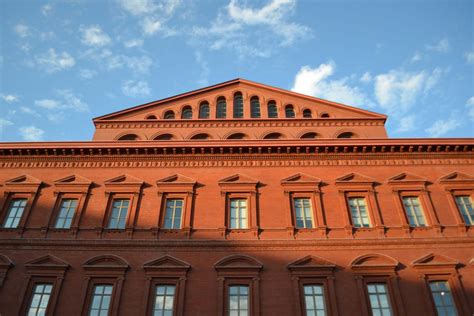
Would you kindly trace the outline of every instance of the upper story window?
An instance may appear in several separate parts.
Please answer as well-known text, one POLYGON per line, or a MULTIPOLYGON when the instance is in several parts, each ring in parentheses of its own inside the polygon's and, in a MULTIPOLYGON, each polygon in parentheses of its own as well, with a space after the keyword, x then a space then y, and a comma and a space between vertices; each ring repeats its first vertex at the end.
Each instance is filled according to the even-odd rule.
POLYGON ((310 132, 303 134, 301 137, 301 139, 313 139, 318 137, 318 134, 314 132, 310 132))
POLYGON ((248 216, 247 199, 237 198, 230 198, 230 222, 229 229, 248 229, 248 216))
POLYGON ((182 115, 181 118, 184 119, 192 119, 193 114, 192 112, 192 108, 189 106, 185 106, 182 111, 182 115))
POLYGON ((195 135, 190 138, 192 140, 203 140, 210 139, 210 135, 205 133, 200 133, 195 135))
POLYGON ((304 285, 304 300, 305 304, 306 315, 326 315, 326 311, 324 293, 324 286, 319 284, 320 285, 304 285))
POLYGON ((216 114, 216 118, 226 118, 226 110, 227 106, 225 97, 220 97, 217 99, 216 114))
POLYGON ((204 101, 204 102, 201 103, 199 109, 199 118, 202 119, 208 119, 209 117, 209 103, 204 101))
POLYGON ((404 196, 403 199, 403 204, 410 226, 415 227, 419 227, 426 226, 426 222, 423 210, 418 197, 414 196, 404 196))
POLYGON ((183 199, 167 199, 166 202, 166 206, 163 229, 181 229, 182 216, 184 203, 183 199))
POLYGON ((263 139, 280 139, 282 138, 282 134, 276 132, 274 133, 270 133, 263 137, 263 139))
POLYGON ((243 98, 242 93, 238 92, 234 94, 233 111, 233 117, 236 118, 243 118, 244 112, 243 102, 243 98))
POLYGON ((173 111, 169 110, 170 111, 166 111, 163 117, 165 119, 175 119, 175 115, 173 111))
POLYGON ((390 300, 387 287, 387 284, 383 283, 372 283, 367 285, 367 290, 371 307, 372 315, 377 315, 392 316, 392 310, 390 304, 390 300))
POLYGON ((146 119, 151 120, 155 120, 158 118, 154 115, 150 115, 146 117, 146 119))
POLYGON ((20 198, 22 199, 12 199, 9 206, 7 215, 4 221, 3 226, 5 228, 17 228, 20 222, 22 216, 27 204, 27 199, 20 198))
POLYGON ((433 281, 429 283, 430 290, 435 306, 438 315, 457 315, 456 307, 454 303, 452 294, 449 285, 447 281, 433 281))
POLYGON ((110 304, 112 297, 113 285, 107 284, 99 284, 94 286, 92 294, 90 307, 89 312, 89 316, 104 315, 109 315, 110 304))
POLYGON ((155 299, 153 309, 153 315, 161 315, 165 316, 169 315, 172 316, 174 311, 174 301, 175 291, 176 285, 157 285, 155 288, 155 299))
POLYGON ((78 203, 78 199, 71 199, 65 198, 67 199, 62 199, 61 202, 59 212, 56 220, 55 227, 55 228, 62 229, 68 229, 71 227, 72 221, 74 217, 78 203))
POLYGON ((228 287, 228 306, 229 316, 245 316, 249 315, 249 286, 243 285, 232 285, 228 287))
POLYGON ((259 98, 255 96, 253 97, 252 97, 250 101, 251 105, 251 118, 260 118, 261 114, 260 109, 260 105, 259 98))
POLYGON ((371 227, 370 223, 365 198, 361 197, 349 197, 348 201, 352 219, 353 226, 358 228, 365 227, 371 227))
POLYGON ((356 136, 351 132, 345 132, 340 134, 336 137, 339 138, 353 138, 356 136))
POLYGON ((276 103, 275 101, 269 101, 267 107, 268 114, 268 118, 278 118, 278 112, 277 108, 276 103))
POLYGON ((459 210, 464 220, 465 224, 470 226, 474 225, 474 211, 472 201, 470 196, 466 195, 455 196, 456 203, 459 210))
POLYGON ((327 113, 323 113, 319 116, 322 118, 328 118, 331 116, 327 113))
POLYGON ((312 113, 310 109, 307 109, 303 110, 303 118, 312 118, 312 113))
POLYGON ((48 309, 50 298, 52 294, 53 284, 49 283, 36 283, 31 296, 31 300, 29 304, 27 315, 46 315, 46 312, 48 309))
POLYGON ((235 140, 239 139, 244 139, 248 137, 245 134, 241 133, 235 133, 226 138, 229 139, 235 140))
POLYGON ((171 140, 173 139, 173 135, 168 133, 164 134, 162 134, 155 137, 154 140, 171 140))
POLYGON ((139 140, 139 137, 135 134, 127 134, 122 136, 117 140, 139 140))
POLYGON ((285 108, 285 117, 288 118, 295 118, 295 112, 293 106, 294 105, 287 105, 285 108))
POLYGON ((295 225, 297 229, 306 228, 314 228, 313 219, 313 212, 310 199, 308 198, 295 198, 293 201, 294 210, 295 214, 295 225))
POLYGON ((109 220, 107 228, 112 229, 125 229, 128 211, 130 199, 114 199, 112 205, 112 209, 109 220))

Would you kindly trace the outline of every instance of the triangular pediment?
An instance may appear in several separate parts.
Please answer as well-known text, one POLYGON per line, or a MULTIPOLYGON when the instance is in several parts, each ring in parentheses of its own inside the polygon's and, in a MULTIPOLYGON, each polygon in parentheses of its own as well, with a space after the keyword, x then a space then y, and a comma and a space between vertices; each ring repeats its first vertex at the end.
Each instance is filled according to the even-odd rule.
POLYGON ((253 96, 258 96, 262 105, 274 98, 280 104, 293 104, 297 106, 301 109, 309 109, 319 113, 333 113, 336 118, 348 118, 386 119, 385 115, 314 97, 239 78, 229 81, 188 92, 160 100, 144 104, 95 118, 93 122, 108 121, 141 121, 149 119, 163 119, 165 111, 173 111, 176 118, 179 118, 183 107, 189 105, 195 111, 200 103, 204 101, 209 103, 211 107, 219 96, 224 96, 230 104, 234 92, 238 91, 242 93, 244 99, 248 99, 253 96))
POLYGON ((292 262, 288 265, 289 270, 290 269, 299 269, 318 268, 327 267, 327 268, 331 267, 335 267, 337 266, 333 263, 323 258, 316 256, 309 255, 292 262))
POLYGON ((143 266, 146 269, 184 269, 186 270, 190 268, 190 264, 184 261, 169 255, 165 255, 157 259, 146 262, 143 266))
POLYGON ((217 183, 222 184, 239 184, 237 183, 244 184, 257 184, 258 182, 258 180, 248 176, 240 174, 235 174, 228 177, 222 179, 217 183))
POLYGON ((336 179, 336 183, 373 183, 376 181, 372 178, 358 173, 350 173, 348 174, 343 176, 336 179))
POLYGON ((180 174, 175 174, 170 176, 157 180, 157 184, 174 184, 172 183, 179 184, 192 184, 196 183, 196 180, 182 175, 180 174))
POLYGON ((426 182, 427 180, 428 179, 410 173, 402 172, 404 173, 397 174, 397 175, 390 178, 388 180, 389 183, 400 183, 419 182, 426 182))
POLYGON ((27 174, 25 174, 20 176, 7 180, 5 184, 8 185, 23 185, 23 184, 27 185, 32 184, 37 185, 41 184, 42 181, 34 177, 27 174))
POLYGON ((416 267, 442 266, 450 266, 454 267, 458 265, 460 263, 459 262, 451 258, 447 257, 446 256, 433 253, 431 253, 418 259, 412 262, 412 265, 416 267))
POLYGON ((143 184, 144 181, 143 180, 136 177, 125 174, 118 176, 104 181, 104 182, 106 185, 111 184, 143 184))
POLYGON ((358 257, 352 261, 351 266, 352 268, 361 267, 395 267, 399 265, 398 261, 393 258, 386 255, 380 254, 367 254, 358 257))
POLYGON ((321 179, 302 173, 298 173, 291 176, 285 178, 281 180, 282 185, 283 184, 317 184, 321 182, 321 179))
POLYGON ((86 184, 90 184, 93 182, 91 180, 82 176, 74 174, 67 176, 62 178, 55 181, 54 182, 55 185, 59 185, 78 184, 83 184, 88 185, 86 184))
POLYGON ((264 265, 256 259, 246 255, 230 255, 220 260, 214 265, 216 269, 261 269, 264 265))
POLYGON ((26 261, 25 266, 32 268, 49 267, 65 268, 69 267, 69 264, 63 260, 55 256, 51 255, 45 255, 27 262, 26 261))
POLYGON ((459 183, 470 182, 468 183, 474 182, 474 177, 460 172, 453 172, 440 178, 439 181, 442 183, 459 183))

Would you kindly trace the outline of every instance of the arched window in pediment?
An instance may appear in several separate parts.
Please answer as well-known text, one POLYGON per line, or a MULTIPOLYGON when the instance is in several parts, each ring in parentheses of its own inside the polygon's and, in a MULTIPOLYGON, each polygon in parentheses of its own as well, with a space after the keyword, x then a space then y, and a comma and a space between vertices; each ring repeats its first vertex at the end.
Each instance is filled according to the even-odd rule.
POLYGON ((162 134, 155 137, 154 140, 171 140, 173 139, 173 135, 168 133, 164 134, 162 134))
POLYGON ((279 139, 283 138, 283 135, 282 134, 277 132, 272 132, 274 133, 270 133, 263 137, 265 138, 262 139, 279 139))
POLYGON ((303 118, 312 118, 312 113, 310 109, 304 109, 303 112, 303 118))
POLYGON ((199 119, 208 119, 209 117, 209 103, 206 101, 202 101, 199 108, 199 119))
POLYGON ((340 134, 336 137, 339 138, 355 138, 355 134, 351 132, 344 132, 340 134))
POLYGON ((251 105, 251 117, 254 118, 260 118, 261 115, 259 98, 255 96, 253 97, 252 97, 250 101, 251 105))
POLYGON ((192 140, 206 140, 211 138, 209 134, 205 133, 200 133, 195 135, 190 138, 192 140))
POLYGON ((226 118, 226 106, 227 106, 225 97, 220 97, 217 99, 216 114, 216 118, 226 118))
POLYGON ((242 139, 246 139, 247 137, 248 136, 243 133, 234 133, 227 137, 227 139, 234 140, 242 139))
POLYGON ((140 138, 135 134, 127 134, 122 136, 117 140, 124 141, 130 141, 139 140, 140 138))
POLYGON ((184 119, 192 119, 192 114, 193 116, 192 109, 190 106, 185 106, 182 111, 182 113, 181 118, 184 119))
POLYGON ((243 97, 241 92, 237 92, 234 94, 233 111, 233 117, 236 118, 243 118, 244 111, 243 104, 243 97))
POLYGON ((278 118, 278 112, 277 108, 276 103, 275 101, 269 101, 267 106, 268 112, 268 118, 278 118))
POLYGON ((322 118, 328 118, 331 116, 327 113, 323 113, 319 116, 322 118))
POLYGON ((304 139, 313 139, 318 138, 318 134, 315 132, 309 132, 304 134, 299 138, 304 139))
POLYGON ((293 105, 290 104, 285 107, 285 117, 288 118, 295 118, 295 113, 293 105))
POLYGON ((155 120, 158 118, 154 115, 149 115, 145 118, 148 120, 155 120))
POLYGON ((164 114, 163 118, 166 119, 175 119, 175 115, 173 111, 171 110, 167 111, 164 114))

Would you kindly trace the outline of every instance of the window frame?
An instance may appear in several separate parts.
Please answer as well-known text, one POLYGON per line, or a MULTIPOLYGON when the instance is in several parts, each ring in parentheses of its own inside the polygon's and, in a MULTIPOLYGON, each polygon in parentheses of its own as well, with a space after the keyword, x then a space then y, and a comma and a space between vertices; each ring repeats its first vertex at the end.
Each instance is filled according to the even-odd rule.
POLYGON ((246 197, 240 195, 242 194, 231 193, 228 197, 229 212, 228 219, 228 229, 235 230, 245 230, 249 229, 249 199, 246 197), (232 210, 234 209, 238 210, 235 218, 236 220, 236 227, 233 227, 232 222, 233 217, 232 216, 232 210), (238 205, 233 206, 233 201, 238 201, 238 205), (242 216, 242 210, 245 210, 245 217, 242 216), (245 206, 240 204, 245 200, 245 206), (244 225, 240 225, 245 218, 244 225))
POLYGON ((218 119, 223 119, 227 118, 227 100, 225 97, 221 96, 216 99, 216 111, 215 118, 218 119))
POLYGON ((30 278, 27 286, 22 305, 21 304, 20 315, 27 315, 31 307, 32 300, 34 296, 34 290, 37 285, 42 284, 48 284, 52 285, 52 288, 45 314, 46 315, 53 315, 56 305, 59 292, 56 284, 57 282, 55 277, 41 276, 36 276, 30 278))
POLYGON ((199 109, 198 118, 201 119, 209 119, 210 117, 210 107, 209 102, 205 101, 201 101, 199 105, 199 109), (207 109, 204 113, 204 110, 207 106, 207 109))
POLYGON ((267 102, 267 117, 273 119, 273 118, 277 118, 279 117, 278 108, 276 101, 272 100, 271 100, 267 102), (270 111, 271 106, 273 109, 273 106, 275 111, 274 113, 276 114, 271 114, 272 111, 270 111))
POLYGON ((237 91, 233 93, 233 99, 232 114, 232 118, 235 119, 243 119, 245 116, 245 102, 243 93, 239 91, 237 91), (240 94, 241 101, 241 105, 238 105, 237 103, 237 99, 239 96, 240 94), (241 112, 241 114, 239 113, 239 116, 237 116, 237 113, 240 112, 241 112), (237 111, 237 110, 240 110, 238 112, 237 111))
POLYGON ((3 212, 2 211, 2 216, 1 223, 2 221, 1 229, 6 230, 14 230, 18 229, 24 220, 25 215, 30 203, 30 196, 27 194, 13 193, 15 194, 10 195, 5 204, 5 208, 3 212), (24 200, 25 202, 21 215, 19 218, 17 225, 13 227, 5 227, 5 225, 8 219, 10 214, 13 207, 13 202, 19 200, 24 200))
POLYGON ((131 214, 131 209, 133 201, 132 197, 128 194, 113 193, 109 195, 109 200, 106 211, 103 224, 103 229, 106 231, 123 231, 130 228, 131 214), (128 200, 128 204, 127 213, 125 220, 125 224, 123 228, 115 227, 110 227, 112 213, 114 208, 114 202, 119 200, 128 200))
POLYGON ((257 96, 252 96, 250 99, 250 117, 253 118, 261 118, 262 114, 261 107, 260 98, 257 96), (256 104, 255 102, 256 100, 256 104))
POLYGON ((446 283, 449 289, 453 303, 454 308, 456 312, 456 314, 459 314, 458 307, 458 303, 457 303, 450 285, 449 280, 443 280, 441 279, 439 280, 435 278, 427 281, 427 283, 431 297, 434 309, 438 315, 437 310, 437 308, 436 303, 434 298, 434 294, 432 288, 431 289, 431 284, 435 282, 442 282, 446 283))
POLYGON ((183 227, 184 219, 184 215, 186 215, 186 195, 181 194, 177 193, 166 193, 164 198, 163 199, 163 215, 161 221, 161 229, 166 230, 172 231, 175 230, 181 230, 183 227), (165 227, 167 208, 168 210, 167 205, 169 200, 181 200, 182 202, 179 228, 169 228, 165 227))
POLYGON ((397 304, 395 298, 394 300, 393 286, 390 282, 390 279, 385 276, 364 276, 363 279, 364 295, 366 302, 367 308, 370 314, 368 315, 373 315, 373 313, 368 286, 372 284, 384 284, 386 288, 386 292, 389 304, 390 311, 393 316, 398 315, 397 310, 397 304))
MULTIPOLYGON (((303 193, 293 193, 292 195, 291 193, 292 209, 295 229, 300 230, 304 230, 315 229, 316 227, 315 212, 315 208, 313 204, 313 198, 303 193), (307 223, 304 223, 303 227, 298 227, 297 222, 296 205, 295 207, 296 200, 308 200, 310 209, 311 219, 311 227, 305 227, 307 223)), ((303 221, 306 222, 306 220, 303 221)))
POLYGON ((62 197, 59 203, 58 208, 57 214, 56 214, 54 222, 54 229, 59 229, 64 230, 69 229, 72 227, 73 223, 78 211, 78 207, 80 202, 80 199, 73 197, 62 197), (63 203, 66 201, 75 201, 75 207, 71 208, 70 202, 67 208, 68 210, 68 215, 71 210, 71 209, 73 209, 73 213, 71 218, 69 219, 69 217, 65 217, 62 227, 58 227, 58 222, 63 209, 63 203), (66 228, 65 226, 66 222, 68 219, 70 220, 69 224, 66 228))
POLYGON ((467 216, 469 218, 470 223, 466 222, 466 219, 465 219, 461 209, 460 210, 459 204, 457 200, 457 198, 462 197, 467 197, 470 203, 472 209, 473 208, 474 208, 473 196, 474 196, 471 191, 470 194, 464 193, 463 195, 462 191, 459 191, 454 194, 453 195, 454 201, 455 199, 456 206, 460 214, 462 219, 466 226, 474 226, 474 215, 471 219, 471 215, 467 214, 467 216))
POLYGON ((288 119, 292 119, 296 118, 296 114, 295 107, 293 104, 286 104, 284 107, 285 118, 288 119), (287 111, 292 111, 292 113, 290 114, 291 113, 287 111))
POLYGON ((358 194, 354 192, 349 192, 351 193, 346 194, 347 201, 347 205, 350 216, 352 226, 356 229, 364 229, 371 228, 375 225, 373 225, 373 220, 371 217, 369 207, 370 207, 367 198, 364 194, 358 194), (359 215, 357 219, 360 220, 362 226, 356 226, 355 223, 351 205, 351 200, 357 200, 357 210, 359 215), (366 210, 365 209, 369 224, 366 227, 364 221, 363 223, 363 218, 361 215, 360 207, 359 202, 361 199, 364 203, 364 208, 365 206, 366 210))
MULTIPOLYGON (((401 193, 400 194, 401 202, 404 210, 408 225, 413 229, 418 228, 424 228, 429 226, 425 210, 424 202, 419 196, 415 194, 411 194, 408 192, 403 192, 401 193), (418 201, 418 205, 420 208, 424 223, 425 224, 421 225, 418 222, 418 217, 415 213, 415 216, 417 224, 411 224, 409 219, 408 210, 406 206, 405 199, 411 199, 414 198, 418 201)), ((410 206, 413 207, 413 205, 410 206)))

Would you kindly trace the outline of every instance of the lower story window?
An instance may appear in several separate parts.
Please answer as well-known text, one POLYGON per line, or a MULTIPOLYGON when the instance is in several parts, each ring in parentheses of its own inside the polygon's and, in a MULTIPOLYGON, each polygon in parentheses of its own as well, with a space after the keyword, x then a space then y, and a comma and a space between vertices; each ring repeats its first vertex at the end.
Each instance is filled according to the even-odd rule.
POLYGON ((175 285, 157 285, 155 289, 155 298, 153 310, 153 316, 173 316, 174 311, 174 307, 175 285))
POLYGON ((456 196, 456 203, 466 224, 469 225, 474 225, 474 210, 470 196, 456 196))
POLYGON ((383 283, 378 283, 374 284, 368 284, 367 287, 372 314, 374 316, 391 316, 392 312, 390 304, 389 295, 387 289, 387 285, 383 283))
POLYGON ((166 201, 166 210, 165 214, 164 225, 163 227, 166 229, 180 229, 181 227, 181 221, 183 205, 183 200, 181 199, 169 199, 167 200, 166 201))
POLYGON ((349 199, 349 205, 351 213, 353 225, 358 228, 363 227, 370 227, 370 223, 369 219, 368 214, 365 198, 357 197, 352 197, 350 198, 349 199))
POLYGON ((422 208, 419 201, 418 197, 403 197, 403 202, 410 226, 415 227, 421 227, 426 226, 426 222, 424 216, 422 208))
POLYGON ((249 316, 249 287, 242 285, 233 285, 228 288, 229 292, 229 296, 228 300, 229 306, 229 316, 249 316))
POLYGON ((247 199, 231 199, 230 202, 230 228, 233 229, 246 229, 248 228, 248 224, 247 199))
POLYGON ((5 228, 17 228, 19 224, 27 203, 27 199, 13 199, 10 203, 7 216, 3 224, 4 229, 5 228))
POLYGON ((313 220, 311 203, 309 198, 295 198, 294 201, 294 205, 296 224, 296 228, 313 228, 313 220))
POLYGON ((430 289, 436 309, 437 315, 442 316, 453 316, 457 315, 456 309, 450 289, 447 281, 434 281, 430 283, 430 289))
POLYGON ((108 316, 111 303, 111 299, 112 295, 113 287, 112 285, 94 285, 91 303, 90 307, 89 316, 108 316))
POLYGON ((304 285, 304 296, 306 316, 326 316, 326 311, 324 295, 324 290, 323 285, 304 285))
POLYGON ((52 295, 52 291, 53 285, 48 283, 44 284, 36 284, 34 287, 30 304, 29 306, 27 316, 33 316, 46 315, 46 313, 51 295, 52 295))
POLYGON ((126 222, 129 204, 129 200, 127 199, 113 199, 112 209, 108 225, 109 230, 110 229, 124 229, 126 225, 126 222))

